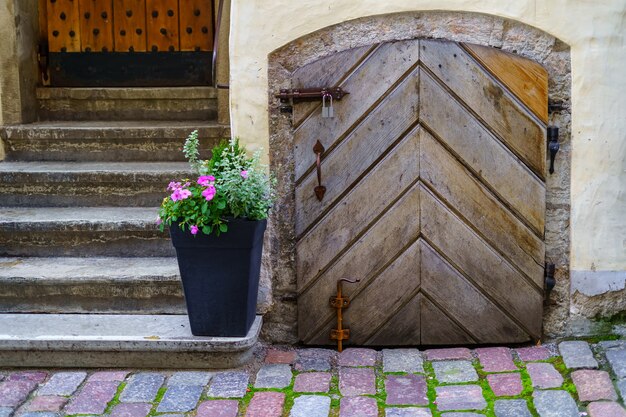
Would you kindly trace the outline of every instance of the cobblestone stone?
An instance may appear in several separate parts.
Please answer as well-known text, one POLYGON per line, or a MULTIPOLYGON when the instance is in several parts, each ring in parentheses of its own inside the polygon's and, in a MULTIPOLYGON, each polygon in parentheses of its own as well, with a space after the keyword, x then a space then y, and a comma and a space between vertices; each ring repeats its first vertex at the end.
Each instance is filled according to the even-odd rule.
POLYGON ((424 373, 423 360, 418 349, 385 349, 382 351, 383 361, 383 371, 388 372, 424 373))
POLYGON ((424 352, 426 359, 431 361, 446 360, 472 360, 472 355, 470 350, 466 348, 447 348, 443 349, 429 349, 424 352))
POLYGON ((478 375, 472 363, 468 361, 441 361, 439 362, 433 362, 432 366, 434 370, 436 379, 441 383, 458 383, 478 381, 478 375))
POLYGON ((37 392, 38 395, 53 395, 68 396, 73 394, 85 379, 87 375, 86 372, 61 372, 52 375, 48 382, 43 385, 37 392))
POLYGON ((198 408, 196 417, 237 417, 238 414, 239 404, 237 400, 212 400, 202 402, 198 408))
POLYGON ((293 364, 296 359, 296 351, 286 351, 275 349, 270 348, 267 352, 265 362, 271 364, 293 364))
POLYGON ((17 372, 13 373, 8 376, 7 381, 30 381, 39 384, 43 382, 47 377, 48 373, 47 372, 37 371, 34 372, 30 371, 26 371, 22 372, 17 372))
POLYGON ((249 379, 248 373, 237 371, 235 372, 224 372, 216 374, 212 379, 208 392, 208 397, 223 398, 242 398, 246 392, 249 379))
POLYGON ((110 417, 146 417, 149 413, 152 407, 152 404, 140 403, 122 403, 115 406, 111 412, 110 417))
POLYGON ((367 394, 371 395, 376 394, 375 375, 374 370, 369 368, 340 368, 339 373, 339 389, 342 395, 346 396, 367 395, 367 394))
POLYGON ((528 407, 526 400, 518 399, 514 399, 512 400, 499 400, 495 401, 494 406, 494 412, 497 417, 533 417, 528 407))
POLYGON ((28 412, 21 414, 21 416, 19 417, 60 417, 60 413, 48 412, 28 412))
POLYGON ((493 347, 491 348, 480 348, 475 350, 482 366, 484 372, 504 372, 517 370, 517 368, 513 361, 510 349, 503 347, 493 347))
POLYGON ((10 417, 13 412, 13 409, 9 407, 0 407, 0 417, 10 417))
POLYGON ((328 417, 330 410, 331 398, 326 396, 312 395, 306 395, 295 398, 293 406, 290 412, 290 417, 328 417))
POLYGON ((168 387, 157 409, 157 412, 187 412, 193 410, 197 405, 203 390, 203 386, 193 386, 185 385, 183 386, 174 386, 168 387))
POLYGON ((64 407, 68 400, 68 397, 58 396, 36 396, 28 405, 26 408, 26 411, 35 412, 41 411, 52 412, 58 412, 64 407))
POLYGON ((626 349, 620 349, 618 350, 611 350, 607 351, 606 356, 610 364, 613 371, 618 378, 626 378, 626 349))
POLYGON ((21 404, 35 388, 37 386, 37 382, 29 380, 10 380, 10 379, 0 383, 0 407, 15 407, 21 404))
POLYGON ((425 377, 421 375, 388 375, 385 382, 385 387, 387 394, 386 404, 390 405, 428 405, 427 388, 425 377))
POLYGON ((366 397, 343 397, 340 402, 340 417, 378 417, 378 408, 376 400, 374 398, 366 397))
POLYGON ((377 352, 372 349, 358 348, 347 348, 341 352, 338 356, 338 366, 375 366, 377 357, 377 352))
POLYGON ((132 376, 129 380, 126 386, 120 396, 120 401, 131 403, 152 402, 156 398, 158 391, 163 384, 165 378, 162 374, 156 373, 139 373, 132 376))
POLYGON ((331 378, 331 374, 326 372, 308 372, 297 375, 295 381, 293 389, 294 392, 315 392, 324 393, 329 391, 331 378))
POLYGON ((421 408, 412 407, 408 408, 387 408, 386 410, 385 417, 432 417, 431 411, 427 408, 421 408))
POLYGON ((329 371, 331 368, 331 362, 337 353, 328 349, 314 349, 302 349, 298 351, 295 367, 296 370, 301 371, 329 371))
POLYGON ((571 369, 588 368, 598 368, 598 363, 594 357, 588 343, 584 341, 565 341, 558 345, 560 353, 566 366, 571 369))
POLYGON ((130 372, 126 371, 103 371, 101 372, 97 372, 89 376, 88 382, 102 382, 106 381, 111 382, 120 382, 124 380, 130 372))
POLYGON ((256 392, 249 404, 246 414, 246 417, 281 417, 286 394, 275 392, 256 392))
POLYGON ((626 410, 616 402, 591 402, 588 407, 588 417, 626 417, 626 410))
POLYGON ((500 373, 498 374, 491 374, 487 375, 488 382, 495 396, 499 397, 506 396, 516 396, 521 394, 523 387, 520 373, 500 373))
POLYGON ((204 386, 208 384, 211 377, 213 373, 207 372, 176 372, 171 375, 167 382, 167 386, 204 386))
POLYGON ((614 388, 610 377, 608 373, 604 371, 590 370, 580 370, 572 372, 571 376, 572 380, 576 387, 578 395, 579 401, 587 402, 587 401, 610 400, 617 400, 617 394, 614 388))
POLYGON ((486 414, 471 412, 448 412, 446 413, 442 413, 442 417, 484 417, 485 415, 486 414))
POLYGON ((527 366, 527 370, 532 382, 533 387, 545 389, 548 388, 557 388, 562 386, 564 380, 562 375, 556 370, 552 364, 548 363, 529 363, 527 366))
POLYGON ((483 396, 481 387, 477 385, 451 385, 449 386, 442 386, 436 387, 436 395, 437 407, 439 411, 458 410, 483 410, 487 405, 486 401, 483 396))
POLYGON ((568 392, 560 390, 540 390, 534 392, 534 405, 540 417, 580 417, 578 409, 574 400, 568 392))
POLYGON ((119 383, 117 382, 90 382, 85 384, 78 394, 69 404, 65 410, 67 414, 102 414, 106 408, 108 402, 112 400, 117 391, 119 383))
POLYGON ((270 364, 268 365, 264 365, 258 372, 256 377, 255 386, 257 388, 285 388, 291 384, 292 376, 291 366, 286 364, 270 364))
POLYGON ((520 360, 526 362, 539 361, 546 360, 551 357, 550 351, 546 348, 542 346, 531 346, 533 347, 518 348, 516 351, 520 360))
POLYGON ((617 388, 623 401, 626 401, 626 378, 625 380, 621 380, 617 382, 617 388))

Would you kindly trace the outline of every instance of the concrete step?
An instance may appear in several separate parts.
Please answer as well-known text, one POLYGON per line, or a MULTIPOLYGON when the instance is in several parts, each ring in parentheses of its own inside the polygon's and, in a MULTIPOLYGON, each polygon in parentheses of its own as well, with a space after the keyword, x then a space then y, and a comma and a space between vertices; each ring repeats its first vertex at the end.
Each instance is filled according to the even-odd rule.
POLYGON ((70 258, 62 257, 40 258, 0 258, 0 313, 84 313, 129 314, 186 314, 186 310, 176 257, 156 258, 70 258))
POLYGON ((202 121, 163 121, 85 121, 69 122, 57 121, 0 127, 0 138, 4 143, 7 160, 14 161, 185 161, 182 149, 185 139, 193 130, 198 129, 202 152, 201 157, 208 157, 212 148, 222 139, 230 136, 230 127, 212 122, 202 121))
POLYGON ((174 256, 175 252, 171 244, 167 231, 162 233, 156 227, 157 208, 123 207, 14 208, 8 207, 0 207, 0 256, 25 256, 42 257, 57 256, 80 257, 106 256, 121 257, 165 257, 174 256))
POLYGON ((158 206, 166 194, 167 183, 192 176, 190 166, 185 162, 0 162, 0 206, 53 207, 80 206, 153 207, 158 206))
POLYGON ((0 367, 134 367, 157 368, 231 368, 243 365, 252 358, 254 348, 258 340, 262 319, 258 316, 247 336, 239 338, 196 337, 191 335, 187 315, 146 315, 44 314, 0 314, 0 367))
POLYGON ((173 87, 151 88, 61 88, 41 87, 36 90, 39 120, 217 120, 217 92, 215 88, 209 87, 173 87))

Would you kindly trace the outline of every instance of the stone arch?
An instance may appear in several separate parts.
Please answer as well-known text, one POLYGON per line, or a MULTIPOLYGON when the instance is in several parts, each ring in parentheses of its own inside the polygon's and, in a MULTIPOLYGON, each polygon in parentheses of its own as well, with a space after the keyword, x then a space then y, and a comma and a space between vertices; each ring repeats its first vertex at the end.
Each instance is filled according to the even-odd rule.
POLYGON ((549 124, 560 127, 561 149, 557 158, 557 171, 546 179, 546 261, 556 264, 557 285, 546 302, 544 317, 544 336, 551 337, 564 335, 569 314, 570 296, 569 262, 570 240, 568 229, 570 214, 571 130, 571 71, 569 46, 546 32, 519 22, 491 15, 463 12, 436 11, 386 14, 355 19, 324 28, 292 41, 269 54, 269 121, 271 170, 278 179, 279 200, 272 216, 265 256, 263 281, 273 289, 272 298, 266 305, 271 305, 265 317, 264 334, 267 339, 278 342, 297 342, 297 321, 294 223, 294 175, 292 130, 289 115, 281 114, 274 95, 280 88, 290 88, 291 76, 297 69, 330 55, 350 49, 389 41, 419 39, 437 39, 475 44, 497 48, 532 60, 542 65, 549 73, 549 98, 564 102, 563 110, 551 114, 549 124))

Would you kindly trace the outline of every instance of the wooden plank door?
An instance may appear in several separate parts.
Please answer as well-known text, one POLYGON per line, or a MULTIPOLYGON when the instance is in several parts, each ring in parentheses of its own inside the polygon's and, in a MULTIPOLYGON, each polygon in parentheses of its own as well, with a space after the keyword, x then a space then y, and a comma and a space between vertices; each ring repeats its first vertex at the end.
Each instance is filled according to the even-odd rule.
POLYGON ((489 48, 450 42, 409 40, 344 51, 300 69, 293 74, 293 87, 341 86, 351 94, 334 103, 335 118, 321 118, 320 103, 302 103, 294 105, 296 200, 296 254, 300 340, 309 344, 333 344, 328 335, 335 324, 335 311, 327 304, 339 278, 359 278, 362 282, 344 287, 353 302, 344 313, 344 322, 351 332, 350 343, 358 345, 422 345, 520 342, 541 337, 543 289, 547 97, 547 72, 536 63, 489 48), (318 139, 325 148, 321 165, 326 193, 320 202, 313 191, 317 183, 313 147, 318 139))
POLYGON ((212 84, 211 68, 214 33, 214 0, 39 0, 40 25, 42 29, 41 51, 48 49, 48 68, 42 68, 46 82, 50 76, 50 85, 66 87, 111 87, 200 86, 212 84))

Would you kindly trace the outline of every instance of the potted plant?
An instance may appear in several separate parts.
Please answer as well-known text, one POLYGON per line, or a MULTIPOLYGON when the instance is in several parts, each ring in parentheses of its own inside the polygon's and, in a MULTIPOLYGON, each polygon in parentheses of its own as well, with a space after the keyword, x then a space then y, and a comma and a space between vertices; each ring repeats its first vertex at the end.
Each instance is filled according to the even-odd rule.
POLYGON ((260 164, 260 152, 250 157, 236 139, 224 141, 213 149, 211 160, 200 160, 198 149, 198 131, 193 131, 185 142, 184 153, 195 174, 193 178, 170 182, 168 189, 169 195, 162 201, 157 222, 162 231, 167 224, 177 256, 192 333, 199 336, 241 337, 246 335, 255 319, 263 240, 268 214, 274 199, 273 182, 267 173, 267 167, 260 164))

